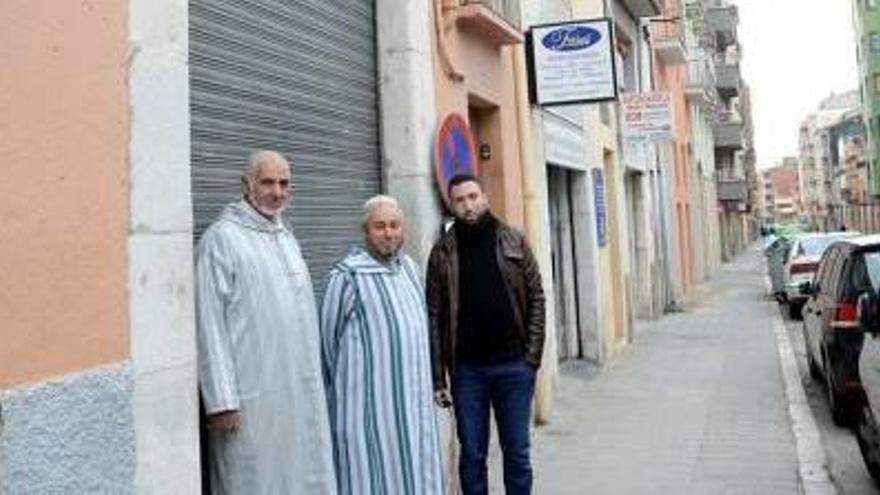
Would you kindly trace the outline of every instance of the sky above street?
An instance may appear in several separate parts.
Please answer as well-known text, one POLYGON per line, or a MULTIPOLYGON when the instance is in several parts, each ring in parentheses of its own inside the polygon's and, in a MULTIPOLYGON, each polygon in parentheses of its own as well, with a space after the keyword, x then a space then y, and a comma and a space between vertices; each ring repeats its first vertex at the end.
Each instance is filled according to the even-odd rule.
POLYGON ((852 22, 852 0, 734 0, 739 7, 740 24, 738 33, 743 50, 742 68, 744 77, 752 89, 756 152, 758 168, 771 166, 783 156, 796 155, 798 151, 798 127, 802 119, 817 108, 821 100, 832 92, 842 92, 858 88, 858 80, 854 33, 852 22))

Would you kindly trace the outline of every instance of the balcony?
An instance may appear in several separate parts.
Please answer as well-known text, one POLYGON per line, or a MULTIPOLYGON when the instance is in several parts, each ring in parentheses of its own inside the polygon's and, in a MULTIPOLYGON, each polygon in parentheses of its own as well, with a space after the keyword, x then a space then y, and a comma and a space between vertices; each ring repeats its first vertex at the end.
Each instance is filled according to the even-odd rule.
POLYGON ((714 127, 715 147, 717 148, 737 150, 742 149, 744 140, 743 135, 743 124, 739 115, 734 112, 727 111, 719 114, 714 127))
POLYGON ((462 4, 455 9, 455 22, 461 29, 478 35, 499 46, 503 45, 518 44, 523 42, 523 36, 520 29, 519 0, 462 0, 462 4))
POLYGON ((743 178, 719 178, 717 181, 717 197, 719 201, 730 202, 745 202, 748 198, 748 188, 747 181, 743 178))
POLYGON ((661 8, 661 2, 658 0, 621 0, 621 2, 634 17, 652 17, 660 15, 662 11, 661 8))
POLYGON ((651 44, 659 60, 668 65, 679 65, 686 63, 686 56, 684 35, 681 22, 673 18, 659 18, 651 21, 649 27, 651 44))
POLYGON ((706 110, 713 109, 716 103, 716 78, 714 70, 714 65, 710 58, 704 56, 688 60, 688 77, 685 89, 685 95, 688 100, 696 104, 702 105, 706 110))
POLYGON ((720 59, 715 62, 715 69, 717 84, 716 84, 718 92, 725 100, 739 95, 741 86, 741 70, 738 62, 728 62, 720 59))
POLYGON ((718 41, 719 47, 725 47, 734 44, 737 38, 738 10, 735 5, 730 5, 723 1, 719 0, 713 0, 710 4, 705 14, 707 29, 715 34, 718 41))

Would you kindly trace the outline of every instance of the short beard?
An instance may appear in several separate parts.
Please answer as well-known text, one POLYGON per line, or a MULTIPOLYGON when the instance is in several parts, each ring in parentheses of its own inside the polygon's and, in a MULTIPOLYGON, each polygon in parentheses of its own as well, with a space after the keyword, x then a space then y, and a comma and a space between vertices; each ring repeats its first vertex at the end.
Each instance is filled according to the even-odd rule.
POLYGON ((397 257, 400 250, 401 246, 397 246, 396 248, 392 249, 389 254, 385 254, 376 247, 368 243, 367 244, 367 248, 370 253, 375 257, 381 261, 385 262, 389 262, 397 257))
POLYGON ((480 223, 480 221, 484 219, 488 212, 488 208, 476 214, 476 218, 472 220, 467 219, 464 215, 455 217, 457 221, 464 222, 462 223, 473 225, 480 223))
POLYGON ((276 220, 281 217, 282 212, 286 209, 286 205, 284 205, 279 208, 273 213, 267 213, 257 202, 253 200, 251 195, 247 194, 244 199, 252 208, 265 218, 272 220, 276 220))

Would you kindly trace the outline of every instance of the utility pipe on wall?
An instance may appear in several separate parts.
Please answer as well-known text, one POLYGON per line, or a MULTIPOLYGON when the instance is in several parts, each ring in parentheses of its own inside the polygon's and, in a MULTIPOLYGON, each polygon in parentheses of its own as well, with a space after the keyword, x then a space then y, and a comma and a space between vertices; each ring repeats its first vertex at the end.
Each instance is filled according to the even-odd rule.
POLYGON ((535 415, 537 423, 545 423, 548 419, 552 403, 553 391, 558 372, 556 334, 556 321, 550 248, 546 167, 543 161, 536 159, 532 141, 531 110, 528 94, 527 67, 523 45, 518 45, 511 48, 514 75, 520 162, 522 169, 522 187, 524 216, 527 239, 534 253, 540 268, 546 299, 546 330, 544 354, 536 382, 535 403, 535 415))

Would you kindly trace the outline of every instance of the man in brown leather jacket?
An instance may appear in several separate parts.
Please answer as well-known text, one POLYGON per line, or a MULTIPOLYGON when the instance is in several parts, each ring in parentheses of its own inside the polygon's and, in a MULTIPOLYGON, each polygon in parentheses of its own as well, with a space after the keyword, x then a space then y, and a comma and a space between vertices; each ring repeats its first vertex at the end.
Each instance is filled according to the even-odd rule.
POLYGON ((444 407, 454 406, 460 449, 459 476, 464 495, 488 493, 486 458, 488 446, 490 408, 494 409, 504 460, 504 481, 507 494, 531 494, 532 475, 529 432, 536 371, 540 365, 545 335, 545 302, 538 265, 523 235, 494 217, 488 209, 488 201, 479 179, 468 175, 457 175, 448 184, 449 204, 455 216, 455 224, 434 246, 429 261, 426 287, 432 350, 432 368, 436 402, 444 407))

